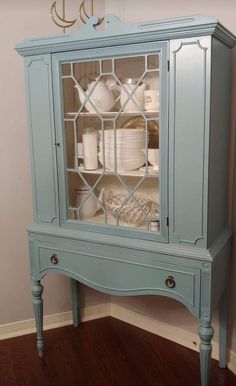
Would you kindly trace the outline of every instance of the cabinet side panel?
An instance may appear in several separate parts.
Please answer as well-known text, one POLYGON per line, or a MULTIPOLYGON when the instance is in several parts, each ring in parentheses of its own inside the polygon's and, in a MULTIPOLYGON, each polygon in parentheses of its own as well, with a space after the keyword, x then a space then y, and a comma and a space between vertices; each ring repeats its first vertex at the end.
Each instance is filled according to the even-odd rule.
POLYGON ((186 243, 203 247, 206 245, 206 232, 207 214, 206 210, 207 194, 207 166, 208 160, 207 156, 209 125, 209 94, 210 72, 210 37, 204 37, 202 38, 197 38, 177 40, 171 41, 170 50, 170 161, 170 239, 174 242, 179 242, 186 243))
POLYGON ((210 138, 209 169, 209 207, 208 230, 208 245, 209 247, 212 243, 227 226, 228 200, 229 155, 229 142, 230 90, 230 75, 231 53, 231 49, 215 39, 213 39, 212 60, 212 77, 211 100, 211 115, 210 138))
POLYGON ((53 115, 52 93, 51 70, 51 60, 50 55, 41 55, 25 59, 26 78, 28 98, 28 111, 31 140, 32 174, 33 184, 35 222, 58 223, 57 177, 56 170, 55 145, 53 115))

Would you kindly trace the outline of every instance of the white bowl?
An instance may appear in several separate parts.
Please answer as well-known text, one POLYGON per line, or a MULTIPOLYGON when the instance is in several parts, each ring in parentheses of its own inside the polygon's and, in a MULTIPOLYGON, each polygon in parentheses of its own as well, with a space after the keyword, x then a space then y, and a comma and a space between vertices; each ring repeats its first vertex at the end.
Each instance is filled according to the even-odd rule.
POLYGON ((157 167, 159 164, 159 149, 148 149, 148 160, 151 165, 157 167))

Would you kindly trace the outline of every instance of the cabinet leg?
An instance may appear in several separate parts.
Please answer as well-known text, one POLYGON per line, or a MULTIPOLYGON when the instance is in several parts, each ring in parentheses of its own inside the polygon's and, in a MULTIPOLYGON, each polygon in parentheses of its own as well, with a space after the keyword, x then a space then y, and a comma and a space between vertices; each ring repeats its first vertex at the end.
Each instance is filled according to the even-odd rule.
POLYGON ((224 369, 227 365, 227 336, 228 316, 228 290, 226 289, 220 301, 219 310, 219 367, 224 369))
POLYGON ((80 318, 79 301, 79 283, 77 280, 73 279, 71 279, 71 284, 72 302, 72 309, 73 321, 73 325, 77 328, 80 322, 80 318))
POLYGON ((43 348, 44 344, 43 335, 43 302, 42 297, 43 287, 40 282, 41 281, 33 281, 32 289, 35 318, 36 326, 37 340, 37 344, 38 354, 41 359, 43 356, 43 348))
POLYGON ((210 371, 210 367, 212 348, 211 341, 214 334, 214 330, 210 322, 205 321, 201 321, 201 323, 199 329, 199 335, 201 340, 200 347, 200 357, 201 379, 201 386, 208 386, 209 382, 210 371))

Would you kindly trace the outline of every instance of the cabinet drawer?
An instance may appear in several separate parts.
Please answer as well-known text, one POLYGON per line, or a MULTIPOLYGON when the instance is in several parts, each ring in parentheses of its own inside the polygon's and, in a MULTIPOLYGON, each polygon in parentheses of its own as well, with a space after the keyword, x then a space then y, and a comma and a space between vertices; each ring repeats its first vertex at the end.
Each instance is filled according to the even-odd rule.
POLYGON ((76 278, 83 283, 96 289, 113 294, 119 295, 157 294, 172 297, 180 301, 195 312, 199 307, 200 283, 200 270, 196 268, 179 266, 166 263, 159 263, 158 266, 152 266, 104 257, 83 254, 41 247, 39 249, 39 268, 42 275, 46 271, 60 271, 72 277, 76 278))

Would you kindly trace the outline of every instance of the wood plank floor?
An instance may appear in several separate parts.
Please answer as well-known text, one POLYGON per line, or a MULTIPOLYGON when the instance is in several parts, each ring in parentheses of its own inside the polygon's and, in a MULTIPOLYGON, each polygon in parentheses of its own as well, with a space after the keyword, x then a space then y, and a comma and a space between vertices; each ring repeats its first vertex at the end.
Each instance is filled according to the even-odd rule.
MULTIPOLYGON (((36 352, 35 334, 0 341, 0 386, 103 386, 200 386, 199 365, 199 357, 197 353, 167 340, 113 318, 109 317, 83 323, 77 329, 71 326, 45 331, 46 350, 44 359, 39 359, 36 352)), ((217 361, 212 360, 211 386, 236 386, 236 376, 228 370, 219 368, 217 361)))

